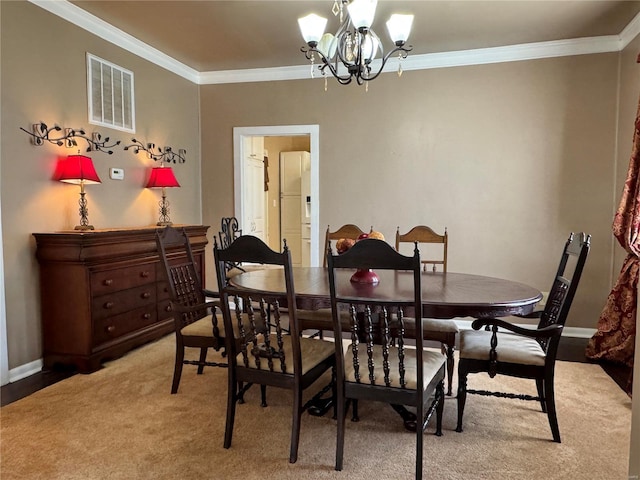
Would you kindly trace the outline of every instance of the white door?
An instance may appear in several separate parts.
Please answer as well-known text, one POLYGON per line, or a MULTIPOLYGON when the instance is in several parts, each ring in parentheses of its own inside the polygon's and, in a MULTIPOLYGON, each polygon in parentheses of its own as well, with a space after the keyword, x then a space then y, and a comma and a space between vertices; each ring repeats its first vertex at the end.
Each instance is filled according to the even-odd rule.
POLYGON ((243 192, 243 199, 244 213, 242 225, 242 233, 255 236, 266 242, 265 221, 265 203, 264 180, 264 163, 262 159, 250 157, 245 157, 244 167, 245 181, 243 192))
POLYGON ((298 266, 302 266, 302 242, 301 219, 301 183, 303 163, 301 153, 303 152, 282 152, 280 155, 280 213, 281 217, 280 222, 280 228, 281 238, 287 240, 287 244, 291 252, 292 264, 298 266))
POLYGON ((245 148, 244 144, 246 137, 261 136, 297 136, 308 135, 310 140, 310 185, 311 209, 310 228, 311 232, 310 245, 310 262, 312 266, 322 265, 320 253, 321 248, 321 238, 319 224, 319 125, 282 125, 275 126, 233 127, 234 160, 234 201, 235 215, 244 222, 245 216, 245 193, 247 182, 244 165, 245 161, 245 150, 249 151, 251 147, 245 148))

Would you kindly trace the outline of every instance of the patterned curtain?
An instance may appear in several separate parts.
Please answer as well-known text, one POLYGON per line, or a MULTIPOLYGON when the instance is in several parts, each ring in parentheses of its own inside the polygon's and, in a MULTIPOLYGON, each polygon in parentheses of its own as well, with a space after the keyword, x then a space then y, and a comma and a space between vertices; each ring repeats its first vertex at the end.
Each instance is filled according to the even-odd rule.
POLYGON ((637 291, 640 261, 640 102, 639 102, 635 125, 632 150, 628 172, 621 200, 613 221, 613 234, 620 244, 628 253, 615 286, 609 295, 605 306, 599 317, 597 331, 588 343, 586 354, 589 358, 610 360, 633 367, 634 351, 636 329, 637 291))

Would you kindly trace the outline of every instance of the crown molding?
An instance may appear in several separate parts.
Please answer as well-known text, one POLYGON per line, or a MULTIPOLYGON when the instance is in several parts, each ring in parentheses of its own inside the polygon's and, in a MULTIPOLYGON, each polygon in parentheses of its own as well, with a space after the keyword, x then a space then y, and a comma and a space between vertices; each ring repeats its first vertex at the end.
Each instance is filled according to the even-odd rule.
POLYGON ((180 76, 198 84, 199 72, 123 31, 71 3, 66 0, 27 0, 32 4, 36 5, 105 40, 180 76))
MULTIPOLYGON (((577 55, 616 52, 621 50, 621 41, 619 35, 605 36, 563 40, 478 49, 416 55, 412 55, 401 61, 403 71, 453 67, 509 62, 577 55)), ((288 67, 221 71, 200 73, 199 84, 215 84, 307 79, 311 78, 310 65, 288 67)), ((393 58, 388 61, 385 73, 395 73, 398 68, 398 59, 393 58)), ((372 62, 373 70, 379 68, 380 60, 372 62)), ((315 78, 322 78, 321 73, 315 73, 315 78)))
POLYGON ((623 30, 620 34, 621 42, 621 50, 627 47, 630 42, 640 34, 640 12, 634 18, 623 30))
MULTIPOLYGON (((180 76, 199 85, 311 79, 310 65, 235 70, 199 72, 78 7, 65 0, 28 0, 34 4, 96 35, 105 40, 180 76)), ((402 61, 402 69, 406 71, 488 64, 579 55, 618 52, 625 48, 640 32, 640 13, 617 35, 591 37, 468 50, 412 55, 402 61)), ((389 59, 386 73, 396 73, 398 66, 398 59, 389 59)), ((379 61, 373 63, 373 68, 379 67, 379 61)), ((314 78, 321 78, 321 74, 316 74, 314 78)))

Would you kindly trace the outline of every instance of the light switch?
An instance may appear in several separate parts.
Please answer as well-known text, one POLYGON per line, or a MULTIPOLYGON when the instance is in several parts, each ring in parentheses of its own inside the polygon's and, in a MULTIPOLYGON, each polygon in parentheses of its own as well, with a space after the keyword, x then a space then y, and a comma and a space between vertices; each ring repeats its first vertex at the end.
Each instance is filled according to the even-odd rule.
POLYGON ((120 168, 110 168, 110 178, 114 180, 123 180, 124 178, 124 169, 120 168))

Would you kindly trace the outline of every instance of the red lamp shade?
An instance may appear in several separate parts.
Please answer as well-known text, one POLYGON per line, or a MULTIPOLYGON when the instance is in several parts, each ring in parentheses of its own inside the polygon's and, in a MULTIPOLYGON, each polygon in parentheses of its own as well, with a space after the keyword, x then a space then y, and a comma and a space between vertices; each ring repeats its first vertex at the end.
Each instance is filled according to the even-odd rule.
POLYGON ((146 187, 147 188, 181 187, 177 180, 173 172, 171 167, 153 167, 146 187))
POLYGON ((59 159, 54 175, 54 179, 63 182, 75 184, 93 184, 102 183, 96 172, 91 158, 83 155, 72 155, 65 158, 59 159))

